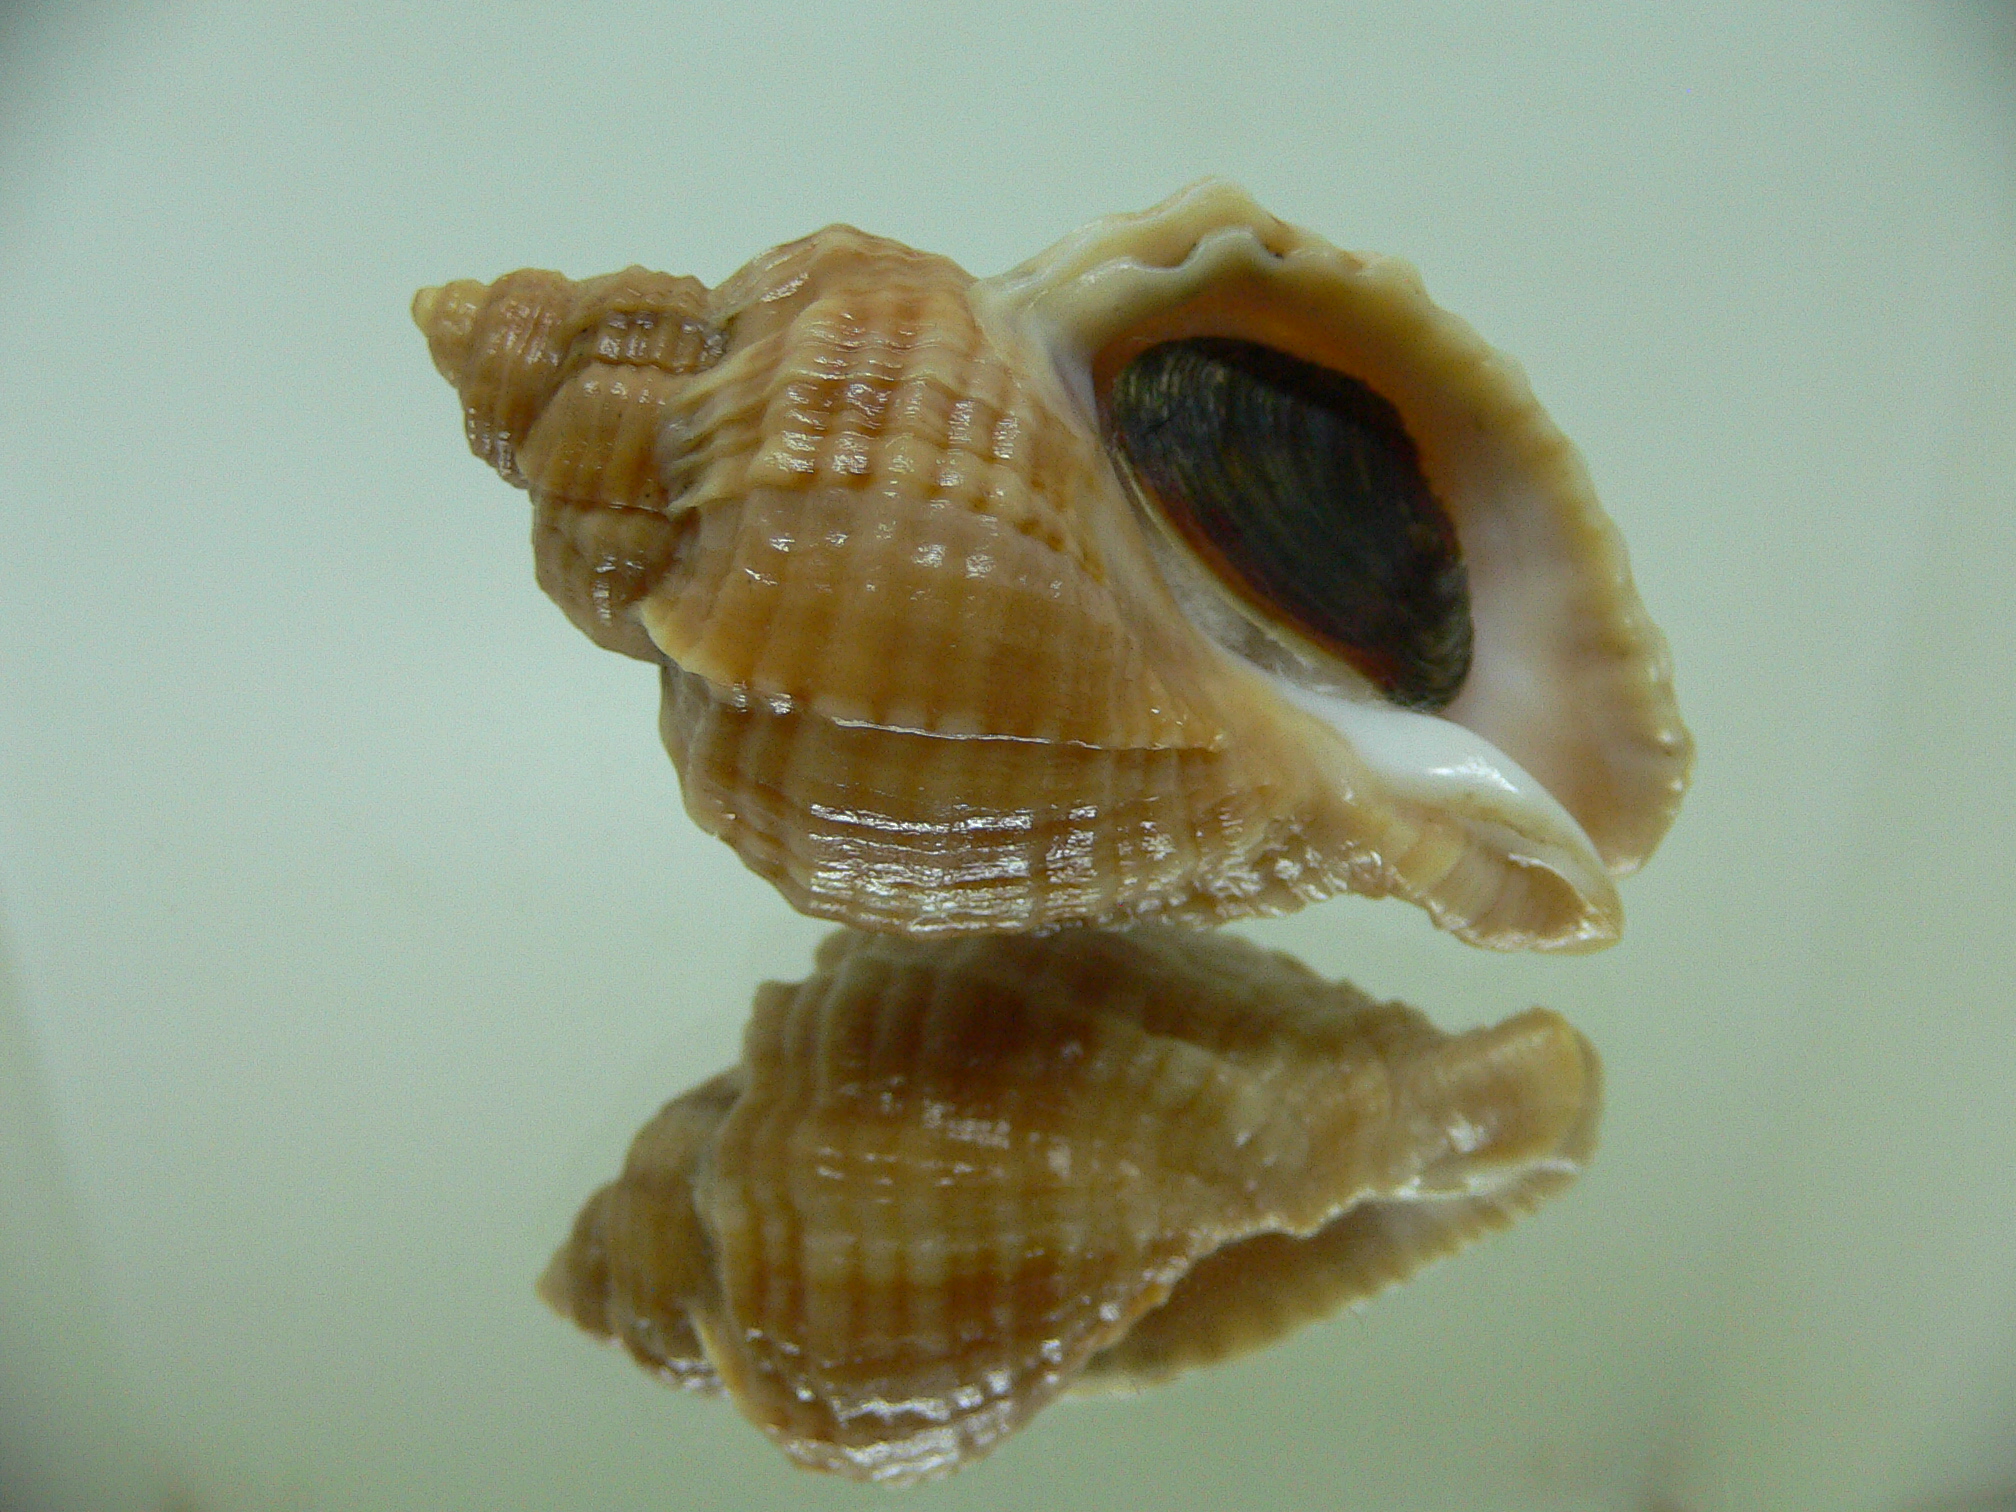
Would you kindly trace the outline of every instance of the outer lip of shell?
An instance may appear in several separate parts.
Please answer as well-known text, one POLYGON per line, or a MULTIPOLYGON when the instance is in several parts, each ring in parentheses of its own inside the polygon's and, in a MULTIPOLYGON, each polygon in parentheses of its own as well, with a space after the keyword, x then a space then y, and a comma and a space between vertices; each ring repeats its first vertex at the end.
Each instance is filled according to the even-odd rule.
MULTIPOLYGON (((1618 877, 1639 867, 1669 827, 1685 790, 1693 748, 1674 705, 1668 649, 1637 598, 1622 542, 1601 509, 1580 458, 1540 408, 1518 367, 1429 300, 1415 269, 1398 259, 1351 254, 1266 213, 1234 184, 1206 179, 1145 212, 1096 220, 1010 272, 974 285, 972 302, 1007 340, 1019 334, 1051 354, 1054 399, 1096 428, 1102 390, 1114 373, 1151 345, 1190 336, 1228 335, 1259 342, 1363 379, 1401 410, 1437 495, 1451 511, 1470 573, 1477 656, 1463 693, 1429 726, 1373 696, 1346 696, 1358 711, 1345 734, 1379 779, 1398 795, 1487 812, 1526 808, 1528 823, 1569 841, 1618 877)), ((1327 702, 1297 697, 1290 679, 1274 678, 1281 691, 1307 707, 1327 702)), ((1337 705, 1313 709, 1334 726, 1337 705)))

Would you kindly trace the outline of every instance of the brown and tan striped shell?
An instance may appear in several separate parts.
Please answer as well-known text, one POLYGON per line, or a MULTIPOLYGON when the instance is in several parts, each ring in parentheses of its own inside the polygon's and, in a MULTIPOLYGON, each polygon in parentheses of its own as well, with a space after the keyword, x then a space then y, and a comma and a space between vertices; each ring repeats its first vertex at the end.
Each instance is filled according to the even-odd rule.
POLYGON ((1448 1037, 1407 1006, 1381 1003, 1227 934, 1145 926, 1134 931, 939 939, 840 932, 826 940, 810 980, 760 989, 740 1065, 674 1100, 638 1134, 620 1178, 591 1198, 540 1285, 554 1308, 676 1385, 721 1389, 800 1465, 891 1484, 943 1474, 983 1454, 1063 1391, 1145 1385, 1260 1345, 1367 1296, 1509 1221, 1568 1182, 1591 1155, 1600 1110, 1599 1064, 1587 1043, 1555 1015, 1536 1008, 1496 1027, 1448 1037))
POLYGON ((949 261, 838 226, 760 257, 717 289, 636 268, 580 284, 542 271, 421 291, 414 308, 437 365, 462 396, 471 448, 533 497, 538 581, 596 642, 661 667, 662 727, 691 814, 804 911, 864 927, 923 933, 1024 930, 1158 918, 1197 924, 1285 910, 1343 890, 1411 899, 1466 940, 1499 947, 1588 948, 1613 940, 1622 920, 1612 878, 1636 867, 1667 827, 1684 787, 1690 749, 1672 700, 1664 651, 1574 452, 1545 419, 1516 370, 1430 302, 1405 264, 1344 253, 1265 214, 1231 186, 1205 183, 1146 213, 1096 223, 1020 269, 979 283, 949 261), (1240 336, 1361 378, 1398 407, 1467 557, 1478 645, 1467 684, 1439 715, 1395 707, 1285 634, 1238 620, 1134 497, 1109 453, 1099 410, 1114 368, 1150 342, 1201 334, 1240 336))

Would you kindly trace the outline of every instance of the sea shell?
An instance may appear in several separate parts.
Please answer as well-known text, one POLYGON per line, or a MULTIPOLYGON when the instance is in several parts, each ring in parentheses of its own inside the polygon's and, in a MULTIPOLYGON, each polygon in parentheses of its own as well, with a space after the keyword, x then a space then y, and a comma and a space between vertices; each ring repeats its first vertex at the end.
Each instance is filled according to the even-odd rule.
POLYGON ((535 270, 421 291, 413 309, 438 367, 462 395, 471 449, 533 495, 539 582, 592 639, 662 667, 663 729, 691 814, 806 912, 869 928, 936 933, 1278 913, 1341 890, 1404 897, 1479 945, 1579 949, 1609 943, 1622 924, 1613 878, 1637 867, 1668 827, 1685 785, 1691 749, 1672 698, 1667 658, 1576 453, 1545 418, 1516 368, 1433 304, 1405 263, 1343 252, 1264 213, 1232 185, 1205 182, 1147 212, 1098 221, 1012 272, 978 283, 949 261, 839 226, 759 257, 717 289, 636 268, 581 284, 535 270))
POLYGON ((894 1484, 942 1474, 983 1454, 1063 1391, 1143 1385, 1252 1348, 1369 1295, 1515 1217, 1571 1180, 1592 1153, 1601 1094, 1592 1048, 1558 1016, 1537 1008, 1491 1028, 1447 1037, 1404 1004, 1383 1004, 1228 934, 1147 925, 1131 931, 942 939, 840 932, 825 941, 809 981, 760 988, 740 1065, 671 1102, 638 1134, 620 1178, 590 1199, 539 1286, 554 1308, 673 1384, 720 1389, 801 1466, 894 1484))

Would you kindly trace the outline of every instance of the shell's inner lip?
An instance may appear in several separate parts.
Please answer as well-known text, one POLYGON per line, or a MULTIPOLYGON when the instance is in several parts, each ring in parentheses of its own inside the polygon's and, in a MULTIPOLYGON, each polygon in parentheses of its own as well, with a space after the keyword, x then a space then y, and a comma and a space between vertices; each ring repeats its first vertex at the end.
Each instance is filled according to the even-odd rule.
POLYGON ((1424 478, 1417 448, 1394 405, 1360 380, 1251 341, 1196 336, 1151 346, 1122 368, 1103 397, 1108 435, 1135 487, 1217 580, 1259 618, 1357 671, 1393 703, 1427 712, 1445 708, 1459 693, 1470 666, 1473 635, 1467 576, 1453 523, 1424 478))

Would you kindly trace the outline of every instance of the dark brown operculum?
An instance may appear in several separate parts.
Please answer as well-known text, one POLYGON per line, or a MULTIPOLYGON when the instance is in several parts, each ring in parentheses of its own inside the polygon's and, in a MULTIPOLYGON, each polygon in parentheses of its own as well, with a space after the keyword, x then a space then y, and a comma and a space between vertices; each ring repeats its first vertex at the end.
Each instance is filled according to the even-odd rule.
POLYGON ((1266 616, 1350 664, 1397 704, 1425 710, 1442 709, 1459 693, 1471 661, 1472 633, 1467 577, 1453 523, 1425 480, 1417 448, 1395 407, 1360 380, 1255 343, 1211 336, 1152 346, 1120 371, 1105 401, 1110 434, 1143 491, 1226 586, 1266 616))

